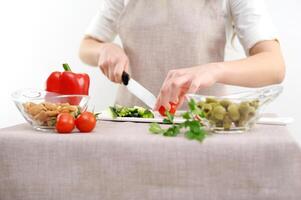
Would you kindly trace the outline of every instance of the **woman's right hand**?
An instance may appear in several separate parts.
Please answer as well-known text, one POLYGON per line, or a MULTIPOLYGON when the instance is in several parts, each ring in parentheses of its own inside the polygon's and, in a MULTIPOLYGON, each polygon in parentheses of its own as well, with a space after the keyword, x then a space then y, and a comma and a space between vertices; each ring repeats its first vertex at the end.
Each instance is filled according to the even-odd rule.
POLYGON ((121 83, 122 81, 121 79, 123 71, 128 71, 129 61, 129 60, 123 49, 117 45, 112 43, 103 43, 100 48, 98 61, 98 65, 105 76, 106 76, 113 82, 117 83, 121 83))

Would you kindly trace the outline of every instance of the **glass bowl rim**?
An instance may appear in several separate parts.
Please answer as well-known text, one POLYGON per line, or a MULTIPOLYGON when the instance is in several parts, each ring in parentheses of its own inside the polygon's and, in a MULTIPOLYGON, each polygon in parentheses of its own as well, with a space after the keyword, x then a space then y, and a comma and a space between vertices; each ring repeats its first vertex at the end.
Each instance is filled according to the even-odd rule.
POLYGON ((24 100, 29 100, 33 101, 44 100, 46 96, 42 96, 43 93, 48 94, 52 94, 55 96, 47 96, 47 99, 57 99, 71 97, 81 97, 88 98, 89 100, 90 96, 89 95, 73 94, 68 95, 56 93, 54 92, 49 92, 45 90, 40 89, 24 88, 25 89, 20 89, 15 91, 11 94, 11 98, 13 101, 18 102, 24 100), (22 96, 22 93, 27 91, 31 92, 30 91, 38 93, 41 96, 34 97, 30 97, 22 96))
MULTIPOLYGON (((231 93, 224 95, 218 96, 214 95, 210 95, 194 94, 192 93, 186 94, 186 96, 189 100, 192 99, 199 98, 203 99, 210 98, 214 98, 220 100, 235 100, 240 101, 256 99, 260 99, 262 94, 265 95, 265 92, 273 90, 272 91, 273 94, 277 94, 278 95, 283 92, 283 86, 281 85, 273 85, 269 86, 260 88, 249 88, 249 90, 240 91, 231 93)), ((265 99, 267 97, 266 95, 265 99)), ((272 94, 267 94, 270 95, 272 94)))

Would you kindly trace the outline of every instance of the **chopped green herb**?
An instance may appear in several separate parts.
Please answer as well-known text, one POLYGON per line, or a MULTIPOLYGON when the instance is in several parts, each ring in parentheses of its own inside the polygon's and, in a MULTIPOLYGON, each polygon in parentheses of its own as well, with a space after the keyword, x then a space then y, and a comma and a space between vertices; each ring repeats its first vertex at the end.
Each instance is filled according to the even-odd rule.
POLYGON ((161 128, 159 124, 155 123, 151 123, 149 129, 149 131, 155 134, 164 134, 162 133, 166 131, 165 130, 161 128))
POLYGON ((191 140, 196 140, 202 142, 205 138, 207 134, 204 128, 200 122, 201 121, 195 120, 198 118, 204 118, 204 114, 200 108, 199 108, 194 100, 190 100, 188 104, 190 109, 181 116, 186 120, 183 123, 177 124, 174 123, 174 116, 172 116, 168 111, 166 114, 167 116, 163 121, 164 124, 171 124, 169 128, 165 129, 164 129, 157 123, 152 123, 150 126, 149 131, 155 134, 162 134, 163 136, 170 137, 174 137, 181 133, 182 129, 186 130, 185 135, 185 137, 191 140))

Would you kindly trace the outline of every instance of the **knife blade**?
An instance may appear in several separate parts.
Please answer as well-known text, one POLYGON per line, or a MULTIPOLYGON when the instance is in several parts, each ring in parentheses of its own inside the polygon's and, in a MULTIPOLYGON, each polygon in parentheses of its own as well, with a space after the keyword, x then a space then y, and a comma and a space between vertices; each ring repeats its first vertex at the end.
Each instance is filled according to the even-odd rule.
POLYGON ((150 108, 153 109, 155 105, 156 101, 156 97, 148 90, 139 83, 130 77, 128 73, 124 72, 123 71, 122 77, 122 81, 129 91, 138 98, 150 108))

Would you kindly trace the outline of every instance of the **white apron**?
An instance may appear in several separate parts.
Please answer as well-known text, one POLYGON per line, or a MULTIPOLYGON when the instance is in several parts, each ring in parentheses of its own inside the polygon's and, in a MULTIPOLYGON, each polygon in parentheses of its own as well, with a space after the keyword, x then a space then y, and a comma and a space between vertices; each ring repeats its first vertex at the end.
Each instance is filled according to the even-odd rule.
MULTIPOLYGON (((194 66, 214 62, 219 62, 224 60, 224 50, 226 41, 225 26, 225 14, 223 11, 223 0, 130 0, 121 14, 116 26, 125 51, 129 58, 130 64, 130 71, 131 77, 139 82, 148 89, 155 95, 158 95, 163 82, 169 70, 194 66)), ((126 90, 125 86, 120 86, 117 97, 116 102, 118 104, 130 106, 136 105, 145 106, 142 102, 126 90)), ((200 94, 219 95, 225 93, 225 85, 217 84, 206 90, 199 91, 200 94)))

